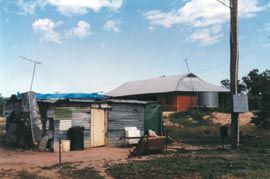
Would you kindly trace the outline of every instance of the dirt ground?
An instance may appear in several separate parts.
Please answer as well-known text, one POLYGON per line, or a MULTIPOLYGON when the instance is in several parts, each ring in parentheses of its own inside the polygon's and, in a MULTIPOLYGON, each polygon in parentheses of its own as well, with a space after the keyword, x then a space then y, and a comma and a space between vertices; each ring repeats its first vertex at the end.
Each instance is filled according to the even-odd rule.
MULTIPOLYGON (((213 112, 212 115, 211 119, 212 119, 214 123, 227 124, 229 124, 231 121, 231 115, 227 113, 223 113, 213 112)), ((247 113, 241 113, 239 116, 239 122, 240 126, 244 126, 250 123, 252 117, 254 117, 253 113, 249 112, 247 113)))
MULTIPOLYGON (((209 119, 216 123, 224 125, 226 124, 230 124, 231 120, 231 114, 228 113, 214 112, 210 115, 212 116, 206 116, 203 118, 208 119, 209 119)), ((239 118, 239 122, 240 126, 244 126, 250 124, 251 118, 254 117, 254 114, 250 112, 246 112, 248 113, 240 113, 239 118)), ((169 117, 173 112, 163 112, 164 121, 164 125, 166 126, 170 126, 174 125, 169 119, 171 118, 169 117)))
MULTIPOLYGON (((45 170, 42 168, 53 166, 59 164, 59 158, 58 153, 31 151, 14 149, 0 148, 0 172, 11 171, 18 171, 25 170, 33 172, 38 172, 39 176, 44 176, 50 178, 58 178, 59 174, 58 174, 56 169, 45 170)), ((120 163, 124 163, 135 160, 145 160, 153 158, 153 156, 142 157, 138 158, 128 158, 131 148, 123 148, 101 147, 98 148, 94 148, 86 149, 82 151, 74 151, 66 152, 62 153, 62 163, 69 162, 76 163, 81 166, 85 166, 94 167, 100 174, 106 178, 113 178, 105 172, 109 165, 120 163)), ((225 124, 230 122, 230 114, 222 113, 213 113, 212 120, 213 118, 213 122, 225 124)), ((240 115, 240 124, 245 125, 249 123, 253 113, 246 113, 240 115)), ((171 150, 190 149, 190 147, 182 144, 178 144, 171 146, 171 150)), ((154 155, 154 158, 165 157, 161 154, 159 155, 154 155)), ((11 177, 5 177, 8 178, 13 178, 11 177)), ((191 148, 193 150, 195 148, 191 148)))
MULTIPOLYGON (((21 170, 34 171, 38 171, 39 175, 52 178, 57 178, 57 173, 53 170, 41 170, 42 167, 51 166, 57 164, 59 160, 58 153, 41 152, 31 151, 25 151, 11 150, 0 148, 0 170, 14 170, 18 171, 21 170)), ((74 151, 66 152, 62 153, 62 162, 67 162, 80 163, 80 165, 90 166, 93 167, 100 172, 100 174, 106 178, 111 178, 105 172, 106 167, 109 164, 125 162, 127 160, 130 148, 119 148, 101 147, 99 148, 95 148, 87 149, 83 151, 74 151)))
MULTIPOLYGON (((142 161, 160 158, 167 157, 172 154, 159 154, 136 157, 129 158, 129 153, 132 148, 123 148, 101 147, 96 148, 92 148, 86 149, 82 151, 71 151, 62 153, 62 163, 71 162, 77 166, 82 167, 92 167, 98 171, 100 175, 107 179, 113 179, 106 171, 106 170, 110 165, 122 163, 126 163, 134 161, 142 161)), ((44 152, 21 150, 10 149, 0 148, 0 172, 15 172, 25 170, 34 173, 38 173, 39 177, 40 176, 51 178, 59 178, 58 168, 51 166, 56 166, 59 162, 59 153, 44 152), (49 170, 43 168, 50 168, 49 170)), ((191 146, 186 146, 177 144, 172 146, 168 150, 174 151, 181 149, 187 149, 191 146)), ((9 176, 3 178, 14 178, 9 176)))

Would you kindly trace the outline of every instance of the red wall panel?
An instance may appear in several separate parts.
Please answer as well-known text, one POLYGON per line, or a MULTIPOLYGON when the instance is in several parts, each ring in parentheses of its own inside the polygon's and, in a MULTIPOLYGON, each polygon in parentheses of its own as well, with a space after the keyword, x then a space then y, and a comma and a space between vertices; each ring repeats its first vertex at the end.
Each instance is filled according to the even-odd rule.
POLYGON ((182 96, 177 96, 177 111, 184 111, 191 110, 191 109, 196 107, 197 105, 197 96, 195 95, 180 95, 182 96))

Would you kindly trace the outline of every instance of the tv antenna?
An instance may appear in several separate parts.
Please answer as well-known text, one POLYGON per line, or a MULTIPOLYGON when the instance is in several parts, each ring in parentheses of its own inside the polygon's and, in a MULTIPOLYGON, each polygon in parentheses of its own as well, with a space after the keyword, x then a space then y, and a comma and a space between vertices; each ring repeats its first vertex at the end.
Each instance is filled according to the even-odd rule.
MULTIPOLYGON (((188 62, 189 58, 186 58, 184 59, 188 73, 188 75, 187 75, 190 79, 192 90, 193 93, 195 93, 195 90, 194 85, 192 79, 193 75, 190 71, 189 64, 188 62)), ((197 97, 196 101, 197 99, 196 104, 197 102, 196 106, 197 110, 198 110, 198 91, 196 94, 196 99, 197 97)), ((193 97, 191 96, 191 102, 190 100, 191 106, 193 106, 193 102, 192 101, 193 101, 193 97)))
POLYGON ((189 75, 190 74, 190 70, 189 66, 188 61, 189 58, 185 58, 184 60, 186 65, 186 67, 188 71, 189 75))
POLYGON ((192 79, 192 77, 189 66, 188 59, 190 58, 186 58, 184 59, 188 73, 188 77, 190 77, 190 79, 192 87, 193 93, 195 91, 192 79))
POLYGON ((30 62, 34 64, 32 76, 31 80, 30 89, 29 91, 32 91, 32 87, 34 79, 36 69, 36 65, 42 65, 42 63, 38 61, 33 60, 28 58, 22 57, 24 56, 19 56, 20 58, 30 62))

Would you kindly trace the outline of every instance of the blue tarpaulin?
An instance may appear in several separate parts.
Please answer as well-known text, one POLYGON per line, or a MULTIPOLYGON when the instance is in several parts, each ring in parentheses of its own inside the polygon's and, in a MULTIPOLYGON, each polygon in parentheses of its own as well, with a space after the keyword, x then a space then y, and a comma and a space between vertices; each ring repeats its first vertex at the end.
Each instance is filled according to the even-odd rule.
MULTIPOLYGON (((51 94, 47 94, 35 93, 35 96, 37 100, 55 99, 90 99, 103 100, 108 98, 108 96, 96 93, 63 93, 51 94)), ((22 98, 22 94, 21 93, 17 93, 17 98, 21 99, 22 98)))

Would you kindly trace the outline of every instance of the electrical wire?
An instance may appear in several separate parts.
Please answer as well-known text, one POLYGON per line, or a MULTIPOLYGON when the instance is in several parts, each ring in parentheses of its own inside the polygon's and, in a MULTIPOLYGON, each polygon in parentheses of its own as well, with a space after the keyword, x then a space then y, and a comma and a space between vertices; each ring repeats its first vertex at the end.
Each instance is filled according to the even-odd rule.
MULTIPOLYGON (((262 42, 254 48, 251 49, 240 55, 239 58, 241 57, 241 58, 245 57, 254 52, 266 46, 270 43, 266 43, 266 44, 262 42)), ((201 70, 194 72, 197 73, 203 73, 211 70, 220 68, 224 66, 225 65, 229 64, 229 62, 225 62, 216 66, 211 67, 201 70)), ((251 14, 253 13, 249 7, 248 6, 246 0, 242 1, 245 3, 246 8, 249 12, 251 14)), ((261 28, 267 36, 267 38, 269 38, 270 40, 270 33, 268 32, 263 28, 261 28)), ((221 1, 217 0, 219 2, 223 4, 224 5, 221 1)))

